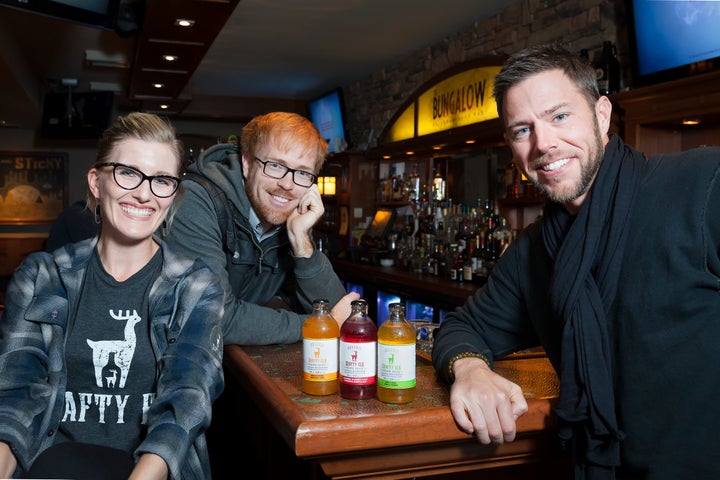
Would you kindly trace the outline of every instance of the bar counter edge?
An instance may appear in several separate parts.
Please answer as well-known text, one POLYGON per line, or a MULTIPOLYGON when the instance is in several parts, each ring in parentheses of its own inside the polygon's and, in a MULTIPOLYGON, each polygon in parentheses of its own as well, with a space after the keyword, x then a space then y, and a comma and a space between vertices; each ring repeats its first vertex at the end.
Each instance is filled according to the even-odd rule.
MULTIPOLYGON (((448 404, 413 409, 394 406, 396 413, 347 415, 343 412, 314 418, 282 388, 289 388, 280 376, 268 376, 263 369, 263 361, 247 351, 264 347, 243 347, 229 344, 225 349, 225 366, 229 379, 238 383, 277 433, 297 457, 318 462, 328 478, 408 478, 402 475, 421 476, 451 472, 498 468, 509 465, 526 464, 549 464, 552 473, 556 475, 559 467, 564 474, 565 462, 560 456, 554 431, 555 419, 552 409, 557 397, 528 398, 528 412, 518 419, 516 440, 502 445, 483 446, 472 436, 460 431, 453 419, 448 404)), ((419 371, 427 379, 433 367, 418 357, 419 371)), ((370 402, 375 400, 348 400, 347 402, 370 402)), ((511 360, 499 360, 512 368, 511 360)), ((288 348, 300 348, 296 344, 288 348)))

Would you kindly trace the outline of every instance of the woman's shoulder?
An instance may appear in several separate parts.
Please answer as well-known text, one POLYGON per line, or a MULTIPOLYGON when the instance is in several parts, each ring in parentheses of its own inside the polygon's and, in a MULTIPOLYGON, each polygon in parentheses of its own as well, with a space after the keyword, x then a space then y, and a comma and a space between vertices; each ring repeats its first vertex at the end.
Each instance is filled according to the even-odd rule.
POLYGON ((44 269, 48 269, 56 264, 55 257, 52 253, 41 251, 36 251, 28 254, 17 269, 30 269, 35 270, 44 269))

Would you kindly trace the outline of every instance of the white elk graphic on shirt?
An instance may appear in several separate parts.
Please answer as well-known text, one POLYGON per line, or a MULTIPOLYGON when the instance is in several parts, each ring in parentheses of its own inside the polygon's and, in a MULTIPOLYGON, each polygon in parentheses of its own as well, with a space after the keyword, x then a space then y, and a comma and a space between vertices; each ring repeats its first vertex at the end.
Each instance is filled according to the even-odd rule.
POLYGON ((113 319, 127 322, 124 331, 124 340, 108 340, 94 341, 87 338, 87 343, 93 349, 93 354, 92 358, 97 386, 103 388, 103 368, 108 364, 111 354, 114 354, 114 358, 115 364, 120 368, 120 375, 119 388, 124 388, 127 377, 136 345, 136 338, 134 327, 142 319, 134 309, 131 315, 129 310, 125 310, 125 315, 121 315, 122 311, 118 311, 116 315, 111 309, 110 314, 113 319))

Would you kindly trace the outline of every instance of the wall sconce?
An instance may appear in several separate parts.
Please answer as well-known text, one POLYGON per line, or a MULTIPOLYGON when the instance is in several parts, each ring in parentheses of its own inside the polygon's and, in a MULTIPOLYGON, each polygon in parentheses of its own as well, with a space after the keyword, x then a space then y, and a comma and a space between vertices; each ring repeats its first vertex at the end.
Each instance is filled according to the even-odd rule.
POLYGON ((319 176, 318 179, 318 188, 321 195, 327 195, 331 196, 336 194, 336 176, 319 176))

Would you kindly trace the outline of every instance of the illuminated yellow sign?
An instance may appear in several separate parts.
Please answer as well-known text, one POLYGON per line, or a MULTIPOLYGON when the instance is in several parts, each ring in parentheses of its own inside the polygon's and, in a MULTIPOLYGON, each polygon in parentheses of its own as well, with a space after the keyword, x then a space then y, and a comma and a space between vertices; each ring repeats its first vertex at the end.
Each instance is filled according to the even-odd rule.
POLYGON ((390 142, 394 142, 411 138, 414 138, 415 134, 415 104, 411 103, 406 109, 397 119, 388 132, 387 141, 390 142))
POLYGON ((494 77, 499 73, 501 66, 473 69, 453 76, 439 83, 419 96, 418 103, 418 136, 434 133, 497 118, 496 103, 492 93, 494 82, 494 77))
POLYGON ((388 131, 387 142, 395 142, 485 121, 497 118, 496 102, 492 94, 494 79, 500 70, 501 66, 478 67, 449 77, 434 85, 418 96, 416 101, 409 105, 388 131), (415 108, 417 104, 417 130, 415 123, 415 108))

